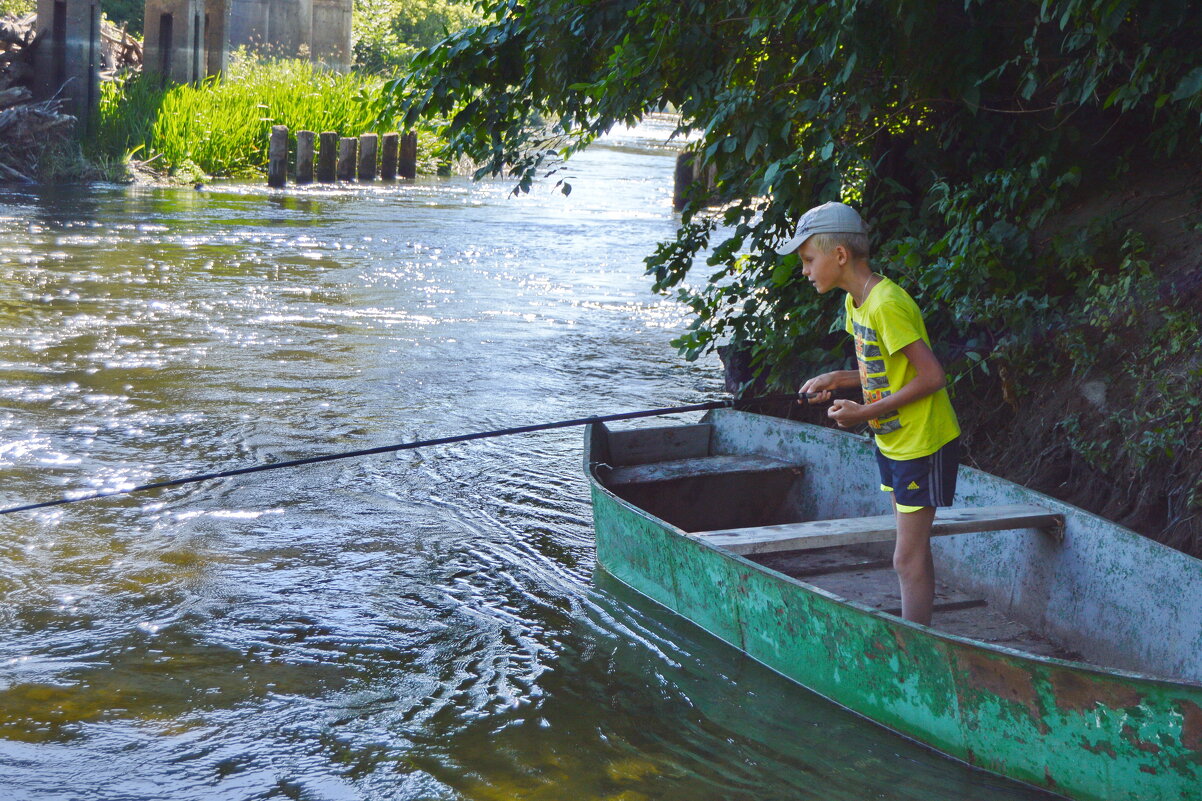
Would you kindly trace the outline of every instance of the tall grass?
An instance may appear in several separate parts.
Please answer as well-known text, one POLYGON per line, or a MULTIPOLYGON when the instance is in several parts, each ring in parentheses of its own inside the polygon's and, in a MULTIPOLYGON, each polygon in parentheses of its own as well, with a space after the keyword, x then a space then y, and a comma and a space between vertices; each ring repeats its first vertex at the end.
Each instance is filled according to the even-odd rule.
POLYGON ((383 78, 325 71, 301 60, 264 61, 241 55, 231 58, 231 66, 224 76, 209 78, 199 84, 159 87, 153 76, 140 76, 106 85, 102 92, 98 125, 88 151, 95 158, 118 158, 134 154, 140 160, 156 159, 159 169, 192 171, 198 169, 211 176, 239 177, 259 173, 266 167, 268 137, 272 125, 286 125, 293 134, 298 130, 335 131, 346 137, 389 128, 376 123, 378 97, 383 78))

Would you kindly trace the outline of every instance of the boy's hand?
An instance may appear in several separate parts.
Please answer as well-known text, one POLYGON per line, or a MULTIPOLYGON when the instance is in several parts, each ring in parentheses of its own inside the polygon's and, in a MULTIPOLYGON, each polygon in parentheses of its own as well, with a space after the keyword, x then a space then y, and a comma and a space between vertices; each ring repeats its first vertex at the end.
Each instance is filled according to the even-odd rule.
POLYGON ((835 421, 840 428, 852 428, 867 422, 872 418, 867 406, 847 399, 836 399, 827 413, 829 418, 835 421))
POLYGON ((830 400, 832 391, 837 388, 835 373, 827 373, 809 379, 799 390, 799 403, 807 402, 812 403, 823 403, 830 400))

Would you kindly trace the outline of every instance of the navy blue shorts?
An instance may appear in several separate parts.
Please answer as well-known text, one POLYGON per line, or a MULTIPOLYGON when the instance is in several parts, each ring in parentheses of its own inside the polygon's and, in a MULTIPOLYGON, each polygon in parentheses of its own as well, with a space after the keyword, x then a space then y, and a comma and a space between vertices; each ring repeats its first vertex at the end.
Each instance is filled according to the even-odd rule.
POLYGON ((946 444, 929 456, 906 460, 893 460, 876 451, 876 456, 881 478, 881 490, 893 493, 898 509, 904 512, 911 512, 923 507, 951 506, 954 498, 959 464, 959 437, 946 444))

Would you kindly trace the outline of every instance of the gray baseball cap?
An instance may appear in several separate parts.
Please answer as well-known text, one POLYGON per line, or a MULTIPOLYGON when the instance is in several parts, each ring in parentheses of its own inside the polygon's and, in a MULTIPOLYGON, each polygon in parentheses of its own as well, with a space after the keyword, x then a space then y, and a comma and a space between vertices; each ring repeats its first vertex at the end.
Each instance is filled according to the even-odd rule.
POLYGON ((785 255, 795 252, 811 235, 821 233, 868 233, 867 228, 858 212, 854 208, 839 202, 832 201, 810 209, 799 220, 793 236, 775 249, 778 254, 785 255))

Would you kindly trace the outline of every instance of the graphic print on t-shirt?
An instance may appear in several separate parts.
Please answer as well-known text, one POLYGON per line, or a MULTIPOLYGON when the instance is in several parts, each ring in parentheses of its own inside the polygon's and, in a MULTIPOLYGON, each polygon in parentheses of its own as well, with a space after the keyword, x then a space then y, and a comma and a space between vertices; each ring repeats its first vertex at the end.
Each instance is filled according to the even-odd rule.
MULTIPOLYGON (((856 354, 859 368, 865 403, 871 403, 891 395, 878 335, 876 331, 858 322, 853 321, 853 330, 856 354)), ((886 434, 898 430, 902 427, 898 412, 894 411, 880 418, 870 420, 869 424, 875 434, 886 434)))

